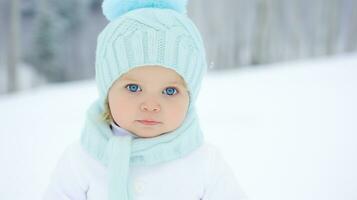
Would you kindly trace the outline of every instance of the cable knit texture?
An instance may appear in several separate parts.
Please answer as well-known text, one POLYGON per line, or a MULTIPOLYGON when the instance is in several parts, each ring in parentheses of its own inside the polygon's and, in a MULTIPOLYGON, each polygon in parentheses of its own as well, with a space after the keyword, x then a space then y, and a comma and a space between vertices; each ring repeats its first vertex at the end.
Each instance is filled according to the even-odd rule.
POLYGON ((207 70, 207 65, 205 56, 205 52, 202 39, 197 29, 190 19, 186 16, 169 9, 145 8, 134 10, 129 12, 108 24, 98 37, 96 57, 96 78, 97 84, 101 98, 105 98, 110 87, 117 78, 131 69, 143 65, 160 65, 174 70, 183 77, 188 84, 192 102, 196 101, 202 78, 207 70))

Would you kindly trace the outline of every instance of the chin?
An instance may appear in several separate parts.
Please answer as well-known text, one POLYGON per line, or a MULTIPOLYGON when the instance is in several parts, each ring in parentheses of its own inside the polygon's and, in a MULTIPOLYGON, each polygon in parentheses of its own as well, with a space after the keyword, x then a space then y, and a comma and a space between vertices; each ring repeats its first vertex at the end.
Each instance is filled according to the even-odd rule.
POLYGON ((146 131, 146 133, 135 134, 142 138, 152 138, 157 137, 166 133, 152 133, 150 134, 149 132, 149 135, 146 131))

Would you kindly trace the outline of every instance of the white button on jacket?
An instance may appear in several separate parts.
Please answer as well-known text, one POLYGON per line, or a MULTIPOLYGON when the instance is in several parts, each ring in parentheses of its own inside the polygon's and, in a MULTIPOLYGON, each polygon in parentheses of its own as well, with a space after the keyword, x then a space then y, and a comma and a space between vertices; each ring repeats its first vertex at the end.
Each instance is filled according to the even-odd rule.
MULTIPOLYGON (((132 180, 135 200, 243 200, 247 199, 244 193, 241 189, 232 170, 225 161, 217 148, 211 144, 205 143, 202 146, 187 156, 176 160, 156 165, 132 167, 129 175, 132 180)), ((106 167, 89 155, 82 147, 78 140, 65 150, 54 171, 49 185, 44 195, 44 200, 107 200, 108 180, 106 167)))

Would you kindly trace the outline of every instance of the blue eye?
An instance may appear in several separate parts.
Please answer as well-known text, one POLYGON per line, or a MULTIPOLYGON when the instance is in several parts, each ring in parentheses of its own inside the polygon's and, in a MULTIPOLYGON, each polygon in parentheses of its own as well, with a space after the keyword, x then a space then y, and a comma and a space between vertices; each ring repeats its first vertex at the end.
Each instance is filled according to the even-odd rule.
POLYGON ((138 89, 140 89, 139 91, 141 91, 141 89, 137 84, 129 84, 124 88, 126 88, 131 92, 137 92, 138 89))
POLYGON ((171 96, 177 93, 177 89, 172 87, 170 87, 166 88, 163 92, 163 93, 168 95, 171 96))

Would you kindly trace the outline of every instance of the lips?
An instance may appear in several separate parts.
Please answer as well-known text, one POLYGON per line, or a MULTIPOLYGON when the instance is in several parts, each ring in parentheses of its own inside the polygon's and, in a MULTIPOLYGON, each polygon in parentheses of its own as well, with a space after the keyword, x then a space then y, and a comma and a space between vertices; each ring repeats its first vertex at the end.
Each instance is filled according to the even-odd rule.
POLYGON ((136 120, 140 123, 146 125, 156 125, 161 123, 161 122, 150 120, 136 120))

